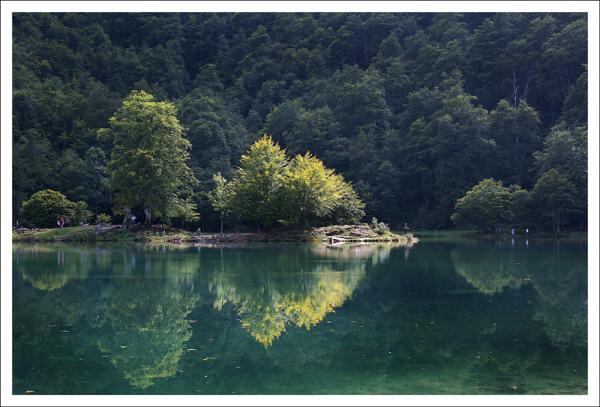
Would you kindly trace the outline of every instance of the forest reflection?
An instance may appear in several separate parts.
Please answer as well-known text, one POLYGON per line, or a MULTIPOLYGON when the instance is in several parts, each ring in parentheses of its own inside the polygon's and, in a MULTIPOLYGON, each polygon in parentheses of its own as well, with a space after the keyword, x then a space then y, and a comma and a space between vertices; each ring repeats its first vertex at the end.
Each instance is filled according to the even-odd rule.
MULTIPOLYGON (((242 354, 254 366, 267 366, 270 360, 291 360, 287 373, 346 366, 346 371, 376 369, 392 374, 413 363, 433 364, 458 381, 473 380, 481 369, 494 369, 521 378, 542 361, 536 334, 538 326, 557 350, 584 352, 587 345, 587 285, 585 247, 522 246, 464 243, 407 250, 390 245, 348 245, 338 246, 284 245, 226 248, 163 246, 119 246, 15 245, 12 253, 15 273, 13 302, 15 353, 42 359, 59 351, 36 345, 45 338, 60 338, 56 346, 70 345, 79 356, 94 353, 104 360, 134 389, 146 390, 188 369, 228 382, 228 366, 238 365, 242 354), (517 319, 503 310, 508 306, 524 311, 517 319), (352 313, 335 313, 351 302, 352 313), (533 327, 525 331, 518 325, 526 322, 533 327), (480 302, 480 296, 497 300, 480 302), (219 364, 209 362, 218 354, 219 364), (514 292, 518 297, 504 298, 514 292)), ((66 380, 68 369, 53 373, 57 380, 66 380)), ((419 381, 417 372, 404 372, 419 381)))
POLYGON ((487 295, 496 295, 508 290, 526 286, 532 287, 534 291, 534 319, 543 322, 545 331, 554 344, 561 347, 572 347, 585 348, 587 344, 587 266, 585 251, 579 256, 561 253, 560 242, 555 242, 550 248, 546 247, 542 250, 523 243, 516 248, 513 241, 510 247, 487 244, 479 244, 468 247, 462 246, 451 251, 451 258, 457 273, 480 292, 487 295))

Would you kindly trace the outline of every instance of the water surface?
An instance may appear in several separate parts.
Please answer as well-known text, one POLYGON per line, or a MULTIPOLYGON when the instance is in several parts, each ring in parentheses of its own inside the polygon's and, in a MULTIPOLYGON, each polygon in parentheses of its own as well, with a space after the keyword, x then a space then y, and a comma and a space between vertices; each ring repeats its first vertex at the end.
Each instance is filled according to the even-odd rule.
POLYGON ((438 242, 425 240, 410 249, 385 245, 331 247, 307 245, 268 245, 241 247, 79 246, 56 244, 15 245, 13 249, 13 388, 15 394, 542 394, 587 394, 587 242, 501 242, 451 241, 438 242))

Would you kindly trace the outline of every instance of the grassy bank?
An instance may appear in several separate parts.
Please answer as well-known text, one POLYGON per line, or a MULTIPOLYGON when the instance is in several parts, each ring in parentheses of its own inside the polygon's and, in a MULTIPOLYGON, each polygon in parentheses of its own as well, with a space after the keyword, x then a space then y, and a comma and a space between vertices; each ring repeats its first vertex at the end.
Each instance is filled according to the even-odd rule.
POLYGON ((28 242, 93 242, 97 241, 106 242, 135 242, 164 243, 170 241, 180 241, 190 237, 192 233, 176 229, 166 231, 160 231, 149 229, 142 229, 134 231, 123 229, 119 226, 105 226, 101 227, 91 226, 77 226, 72 227, 45 229, 30 229, 18 231, 13 231, 13 241, 28 242))
POLYGON ((259 242, 325 242, 336 244, 355 242, 367 243, 372 242, 394 242, 411 245, 419 240, 410 234, 401 235, 388 231, 376 231, 367 225, 340 225, 302 230, 283 230, 255 233, 194 233, 179 229, 158 227, 129 230, 123 229, 119 226, 83 226, 47 229, 25 229, 13 232, 13 242, 132 242, 155 243, 228 243, 259 242))

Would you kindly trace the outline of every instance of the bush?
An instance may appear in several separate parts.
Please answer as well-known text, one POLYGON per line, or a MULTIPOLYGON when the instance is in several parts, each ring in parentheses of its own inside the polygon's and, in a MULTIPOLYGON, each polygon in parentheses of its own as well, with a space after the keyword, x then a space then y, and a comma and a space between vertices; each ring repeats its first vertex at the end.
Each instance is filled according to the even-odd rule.
POLYGON ((58 219, 61 215, 68 219, 72 217, 75 204, 67 199, 65 195, 57 191, 47 189, 35 193, 27 200, 23 202, 21 209, 21 216, 25 225, 39 227, 51 227, 55 226, 58 219))
POLYGON ((383 235, 390 232, 390 229, 388 225, 383 222, 378 222, 377 218, 372 218, 372 220, 370 226, 373 231, 380 235, 383 235))
POLYGON ((101 213, 96 215, 96 223, 99 224, 110 224, 112 221, 112 219, 110 215, 103 213, 101 213))
POLYGON ((82 201, 78 201, 73 205, 72 216, 72 220, 74 225, 78 225, 82 223, 87 223, 92 216, 92 212, 88 210, 88 206, 86 202, 82 201))

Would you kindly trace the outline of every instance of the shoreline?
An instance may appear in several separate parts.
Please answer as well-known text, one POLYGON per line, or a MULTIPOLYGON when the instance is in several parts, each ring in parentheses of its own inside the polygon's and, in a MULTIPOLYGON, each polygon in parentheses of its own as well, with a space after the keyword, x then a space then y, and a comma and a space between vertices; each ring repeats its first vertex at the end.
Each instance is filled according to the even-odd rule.
POLYGON ((97 242, 130 242, 154 244, 160 243, 179 244, 195 244, 199 245, 229 243, 275 243, 279 242, 300 243, 328 243, 333 246, 351 243, 361 243, 365 244, 390 242, 400 245, 412 246, 420 240, 412 234, 398 234, 388 231, 378 233, 365 223, 360 225, 338 225, 298 230, 281 230, 265 232, 225 233, 196 233, 180 229, 155 227, 147 229, 143 228, 129 230, 123 229, 118 225, 96 226, 81 226, 61 228, 41 229, 25 229, 13 230, 12 242, 70 242, 74 243, 97 242))

